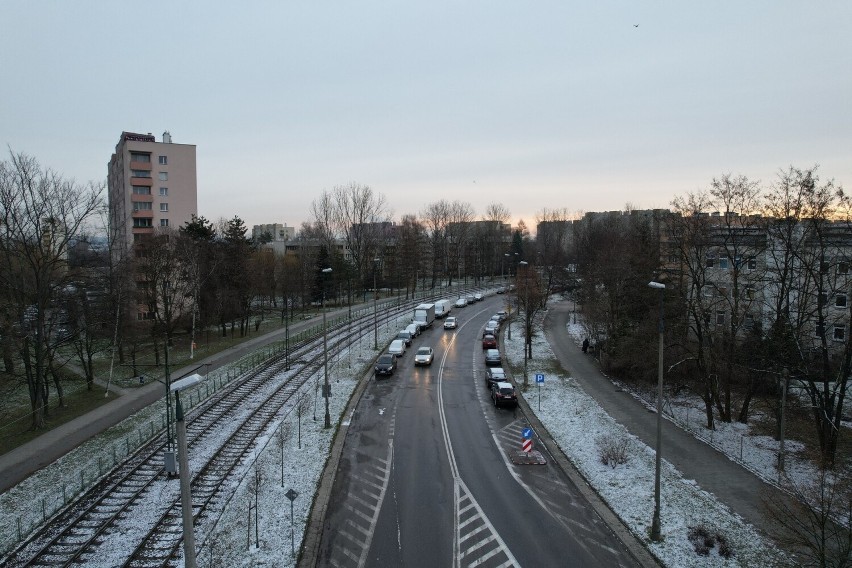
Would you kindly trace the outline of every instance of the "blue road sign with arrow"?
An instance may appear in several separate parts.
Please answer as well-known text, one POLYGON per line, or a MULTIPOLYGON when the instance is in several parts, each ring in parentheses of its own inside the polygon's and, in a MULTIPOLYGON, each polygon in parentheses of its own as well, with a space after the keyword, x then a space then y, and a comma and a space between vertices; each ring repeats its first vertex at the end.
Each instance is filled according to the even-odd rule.
POLYGON ((533 433, 532 429, 527 427, 528 428, 524 428, 522 434, 524 439, 528 439, 532 438, 533 433))

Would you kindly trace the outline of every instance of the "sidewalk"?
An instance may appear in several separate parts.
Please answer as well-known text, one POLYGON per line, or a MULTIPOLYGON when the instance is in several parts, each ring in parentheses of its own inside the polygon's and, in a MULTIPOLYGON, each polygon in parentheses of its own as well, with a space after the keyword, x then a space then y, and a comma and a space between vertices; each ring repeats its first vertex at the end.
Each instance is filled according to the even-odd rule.
MULTIPOLYGON (((766 535, 770 524, 763 513, 762 496, 776 489, 710 446, 700 441, 667 420, 662 420, 662 458, 678 469, 686 479, 692 479, 761 532, 766 535)), ((587 394, 595 398, 606 412, 651 448, 656 448, 656 413, 650 411, 628 393, 618 391, 611 381, 600 372, 595 359, 583 353, 566 331, 566 326, 571 316, 571 305, 566 301, 551 306, 544 323, 545 335, 561 366, 574 378, 587 394)), ((660 514, 666 516, 664 503, 660 514)))

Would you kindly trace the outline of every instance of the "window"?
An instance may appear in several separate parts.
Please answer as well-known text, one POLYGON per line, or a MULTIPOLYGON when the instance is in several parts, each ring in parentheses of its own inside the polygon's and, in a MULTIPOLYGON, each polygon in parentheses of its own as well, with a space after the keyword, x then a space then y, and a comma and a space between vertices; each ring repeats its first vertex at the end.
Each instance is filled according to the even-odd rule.
POLYGON ((168 172, 159 172, 159 180, 162 181, 168 181, 168 172))
POLYGON ((153 226, 151 218, 133 218, 133 228, 149 228, 153 226))
POLYGON ((752 257, 747 260, 747 268, 750 270, 755 270, 757 267, 757 263, 756 259, 752 257))
POLYGON ((827 274, 829 270, 829 263, 823 261, 821 262, 820 263, 820 274, 827 274))
POLYGON ((840 275, 847 275, 849 272, 849 264, 845 262, 840 262, 839 264, 838 262, 837 273, 840 275))
POLYGON ((715 265, 715 255, 712 253, 707 253, 706 258, 706 264, 705 264, 707 268, 713 268, 715 265))
POLYGON ((718 288, 719 296, 724 298, 728 297, 728 292, 727 288, 723 287, 720 287, 718 288))
POLYGON ((152 203, 148 202, 133 202, 133 211, 139 211, 152 210, 152 203))
POLYGON ((724 325, 725 323, 725 311, 723 310, 718 310, 716 313, 716 324, 719 325, 724 325))
POLYGON ((820 325, 817 325, 815 329, 815 337, 820 338, 824 336, 825 331, 824 326, 820 325))
POLYGON ((169 222, 168 219, 161 219, 160 221, 160 225, 161 227, 165 227, 169 226, 169 222))
POLYGON ((159 190, 159 195, 162 196, 168 196, 168 188, 166 187, 160 187, 159 190))
POLYGON ((835 300, 835 306, 845 308, 847 305, 847 298, 846 294, 837 294, 835 300))
POLYGON ((835 324, 833 328, 833 339, 836 341, 845 341, 845 325, 841 324, 835 324))
POLYGON ((750 286, 749 286, 745 288, 745 297, 749 300, 754 300, 755 296, 755 288, 750 286))
POLYGON ((161 155, 159 157, 159 164, 162 165, 167 165, 168 163, 168 161, 167 156, 161 155))
POLYGON ((749 312, 746 312, 744 316, 744 327, 747 329, 753 329, 755 323, 753 314, 749 312))
POLYGON ((726 257, 720 257, 719 260, 718 264, 720 269, 728 269, 729 261, 730 260, 726 257))
POLYGON ((153 312, 138 312, 137 315, 137 320, 140 321, 146 321, 154 319, 154 315, 153 312))
POLYGON ((145 163, 150 163, 151 159, 150 154, 146 153, 131 152, 131 161, 145 163))
POLYGON ((826 293, 820 293, 818 299, 818 305, 821 307, 827 305, 828 297, 826 293))
POLYGON ((160 203, 160 212, 168 212, 168 203, 160 203))
POLYGON ((702 289, 702 293, 704 297, 712 298, 714 293, 714 288, 710 285, 705 285, 702 289))
POLYGON ((134 185, 132 188, 132 193, 136 195, 151 195, 151 188, 147 186, 138 186, 134 185))
POLYGON ((150 178, 151 176, 151 172, 147 170, 131 170, 131 177, 144 178, 150 178))

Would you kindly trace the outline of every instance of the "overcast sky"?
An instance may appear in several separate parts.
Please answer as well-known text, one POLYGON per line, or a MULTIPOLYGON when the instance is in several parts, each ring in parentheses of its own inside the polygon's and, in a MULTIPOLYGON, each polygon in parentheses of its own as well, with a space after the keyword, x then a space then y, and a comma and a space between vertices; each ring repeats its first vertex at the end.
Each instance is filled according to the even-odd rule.
POLYGON ((36 157, 45 165, 79 181, 105 180, 109 159, 123 130, 160 135, 169 129, 175 142, 197 145, 199 213, 211 220, 238 215, 249 225, 275 222, 297 225, 308 218, 310 202, 323 190, 355 181, 385 194, 397 218, 440 198, 469 200, 480 215, 489 202, 501 202, 531 226, 542 207, 592 211, 620 209, 628 202, 641 208, 667 207, 675 195, 707 187, 714 177, 728 172, 771 183, 780 168, 820 166, 821 175, 849 187, 852 182, 852 1, 649 2, 489 1, 372 2, 307 1, 247 2, 78 2, 6 0, 0 6, 0 143, 36 157))

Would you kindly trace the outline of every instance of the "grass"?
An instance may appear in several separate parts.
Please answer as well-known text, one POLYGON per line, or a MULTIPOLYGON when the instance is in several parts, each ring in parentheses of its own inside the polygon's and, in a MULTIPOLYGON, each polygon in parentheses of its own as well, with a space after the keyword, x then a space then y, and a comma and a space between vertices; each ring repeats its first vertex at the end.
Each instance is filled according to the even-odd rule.
POLYGON ((83 381, 79 380, 70 380, 65 383, 65 406, 57 406, 56 396, 49 406, 49 413, 45 419, 45 428, 37 430, 32 429, 31 410, 28 399, 25 405, 17 405, 9 414, 5 425, 0 426, 0 454, 5 453, 38 437, 48 431, 91 411, 115 398, 105 398, 101 389, 87 390, 83 381))

